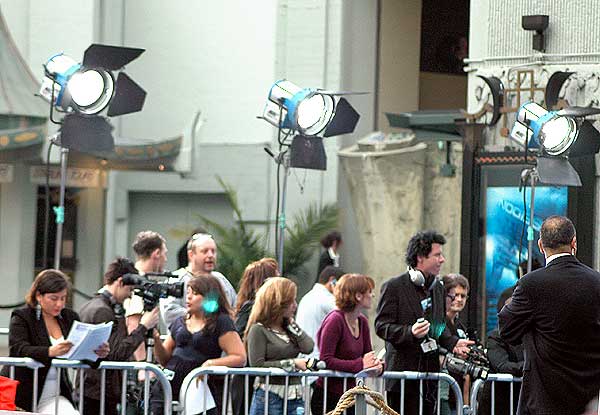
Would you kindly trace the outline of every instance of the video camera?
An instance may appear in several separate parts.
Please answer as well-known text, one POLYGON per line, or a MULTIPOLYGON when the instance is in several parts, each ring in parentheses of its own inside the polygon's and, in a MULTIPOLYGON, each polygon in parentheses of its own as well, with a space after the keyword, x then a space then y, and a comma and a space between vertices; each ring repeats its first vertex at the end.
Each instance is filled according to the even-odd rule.
POLYGON ((490 371, 490 365, 483 346, 477 344, 469 346, 469 351, 466 359, 462 359, 447 351, 447 353, 442 366, 450 373, 464 375, 469 374, 472 378, 486 380, 490 371))
MULTIPOLYGON (((143 299, 144 307, 144 311, 149 311, 153 309, 158 305, 159 299, 171 296, 177 298, 182 298, 184 295, 184 283, 182 282, 169 283, 165 282, 158 282, 146 279, 136 274, 124 274, 122 280, 124 285, 131 285, 135 286, 134 292, 143 299)), ((160 277, 172 277, 171 273, 166 272, 164 273, 152 273, 151 276, 160 277)))

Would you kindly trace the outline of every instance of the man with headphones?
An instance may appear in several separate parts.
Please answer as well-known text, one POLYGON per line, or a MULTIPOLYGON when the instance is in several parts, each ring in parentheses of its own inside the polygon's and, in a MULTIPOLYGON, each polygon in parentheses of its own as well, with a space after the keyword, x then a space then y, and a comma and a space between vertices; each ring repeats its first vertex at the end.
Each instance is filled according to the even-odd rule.
MULTIPOLYGON (((159 316, 158 307, 153 310, 142 315, 140 323, 135 330, 128 334, 123 305, 124 300, 132 295, 133 286, 123 284, 122 277, 128 273, 137 274, 138 272, 132 262, 125 258, 118 258, 109 265, 104 277, 105 286, 93 298, 84 303, 79 312, 80 317, 82 322, 95 324, 113 321, 112 331, 108 342, 110 346, 110 352, 106 359, 110 361, 130 361, 137 347, 144 342, 147 331, 153 329, 158 322, 159 316)), ((85 370, 84 393, 84 413, 95 414, 99 413, 100 407, 100 393, 101 387, 99 370, 85 370)), ((121 391, 121 373, 117 371, 106 371, 105 414, 118 414, 117 406, 120 401, 121 391)))
MULTIPOLYGON (((385 282, 382 286, 375 321, 376 334, 386 342, 385 365, 387 371, 440 372, 439 354, 439 346, 464 358, 472 341, 452 336, 445 327, 445 294, 443 285, 437 276, 445 259, 442 252, 442 246, 446 241, 444 236, 434 231, 422 231, 412 236, 407 246, 406 259, 408 267, 406 272, 385 282)), ((422 395, 417 381, 406 381, 404 393, 404 408, 400 408, 401 400, 401 383, 399 379, 387 379, 386 385, 388 405, 401 414, 411 415, 419 413, 419 401, 423 400, 423 414, 434 414, 437 394, 437 381, 424 381, 422 395)))

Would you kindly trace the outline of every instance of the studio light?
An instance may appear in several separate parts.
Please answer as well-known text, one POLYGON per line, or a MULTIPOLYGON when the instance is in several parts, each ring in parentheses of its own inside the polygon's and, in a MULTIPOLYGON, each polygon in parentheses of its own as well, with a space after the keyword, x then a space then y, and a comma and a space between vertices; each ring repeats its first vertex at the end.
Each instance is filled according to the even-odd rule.
POLYGON ((296 131, 307 136, 313 136, 324 132, 325 137, 349 133, 353 131, 359 119, 359 115, 344 98, 340 98, 336 106, 335 96, 344 94, 312 88, 302 88, 287 80, 283 79, 275 83, 271 88, 268 95, 268 99, 263 112, 263 118, 276 127, 296 131), (337 118, 344 118, 343 126, 340 126, 333 131, 326 127, 336 123, 337 118))
POLYGON ((276 251, 280 272, 283 272, 283 248, 285 224, 285 205, 287 189, 287 178, 291 167, 318 170, 327 170, 327 159, 322 137, 329 137, 353 132, 360 117, 358 113, 342 95, 361 94, 353 92, 335 92, 312 88, 302 88, 285 78, 274 83, 269 91, 267 100, 261 118, 278 128, 279 153, 275 155, 269 148, 265 148, 266 152, 271 155, 278 165, 278 194, 279 196, 279 167, 284 167, 283 180, 283 190, 281 194, 281 204, 278 196, 278 206, 276 214, 279 224, 275 227, 276 251), (294 135, 290 142, 287 137, 294 135))
POLYGON ((86 49, 81 63, 62 53, 52 56, 44 66, 45 74, 39 94, 51 104, 51 121, 61 124, 61 146, 83 152, 111 152, 114 148, 114 140, 111 134, 112 128, 106 119, 100 115, 106 110, 106 116, 116 116, 140 111, 144 104, 146 92, 123 72, 119 72, 115 82, 113 71, 121 70, 123 66, 141 55, 145 49, 131 48, 94 44, 86 49), (55 121, 53 117, 53 109, 66 114, 61 121, 55 121))
POLYGON ((527 143, 528 147, 535 148, 540 146, 545 153, 551 156, 555 156, 566 155, 570 149, 575 143, 578 137, 579 129, 578 125, 574 118, 565 115, 559 111, 548 111, 541 106, 533 102, 527 102, 520 107, 518 112, 516 121, 511 133, 511 137, 523 146, 527 143))
POLYGON ((70 150, 85 152, 112 152, 114 148, 114 139, 111 126, 106 117, 101 115, 105 110, 108 117, 141 111, 145 100, 146 92, 123 72, 119 72, 116 82, 112 71, 122 70, 123 66, 140 56, 144 49, 93 44, 86 49, 82 62, 78 63, 72 58, 61 53, 52 56, 44 65, 44 75, 39 95, 50 103, 50 121, 61 125, 59 132, 50 142, 60 147, 61 178, 60 183, 59 206, 54 208, 56 215, 56 235, 54 268, 60 269, 64 215, 64 203, 67 174, 67 158, 70 150), (54 111, 65 114, 61 119, 54 119, 54 111))

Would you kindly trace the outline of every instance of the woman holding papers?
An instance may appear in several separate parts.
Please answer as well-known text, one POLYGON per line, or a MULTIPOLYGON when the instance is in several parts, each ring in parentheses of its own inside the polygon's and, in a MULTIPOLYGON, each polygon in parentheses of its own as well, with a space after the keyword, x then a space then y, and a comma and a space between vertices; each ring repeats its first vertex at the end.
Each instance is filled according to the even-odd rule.
MULTIPOLYGON (((37 275, 26 297, 26 307, 12 311, 9 330, 9 352, 11 357, 30 357, 45 365, 38 372, 39 385, 37 396, 33 398, 33 370, 26 368, 15 368, 15 377, 20 383, 17 389, 16 405, 28 411, 32 411, 32 399, 39 399, 37 411, 41 413, 55 414, 56 385, 60 382, 59 411, 61 415, 78 414, 73 405, 72 394, 73 389, 67 375, 67 371, 62 370, 60 379, 58 379, 56 369, 50 367, 51 360, 68 352, 73 345, 65 340, 74 321, 79 319, 77 313, 65 307, 70 288, 69 280, 60 270, 47 269, 37 275)), ((108 345, 104 344, 96 353, 101 359, 109 353, 108 345)))
MULTIPOLYGON (((243 367, 246 360, 246 354, 239 335, 231 318, 231 310, 219 280, 211 275, 194 277, 188 282, 186 300, 187 314, 176 319, 169 328, 170 334, 164 342, 160 341, 159 333, 155 331, 155 355, 159 363, 175 373, 171 382, 173 398, 177 400, 183 380, 187 374, 197 367, 221 366, 236 367, 243 367)), ((221 414, 222 384, 215 376, 210 376, 208 382, 216 407, 206 412, 217 414, 221 414)), ((152 400, 153 414, 162 414, 163 408, 162 398, 152 400)), ((154 397, 162 396, 160 388, 157 383, 153 392, 154 397)))
MULTIPOLYGON (((383 369, 382 363, 375 355, 372 349, 368 320, 362 313, 371 308, 373 295, 374 283, 373 279, 367 276, 358 274, 345 274, 338 281, 334 289, 334 294, 337 308, 330 312, 324 319, 316 336, 321 358, 326 364, 328 369, 351 373, 357 373, 365 369, 372 368, 375 375, 380 374, 383 369)), ((334 409, 339 399, 344 392, 344 386, 342 380, 333 380, 328 381, 327 398, 327 412, 334 409)), ((311 403, 312 414, 323 414, 324 390, 323 378, 319 378, 316 383, 311 403)), ((354 381, 348 378, 347 389, 354 387, 354 381)), ((348 408, 347 414, 354 414, 354 408, 348 408)))

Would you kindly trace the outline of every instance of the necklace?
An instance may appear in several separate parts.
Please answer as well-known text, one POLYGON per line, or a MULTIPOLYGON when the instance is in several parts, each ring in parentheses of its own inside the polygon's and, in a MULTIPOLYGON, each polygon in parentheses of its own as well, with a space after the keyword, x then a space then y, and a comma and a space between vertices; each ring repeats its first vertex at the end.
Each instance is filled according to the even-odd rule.
POLYGON ((354 320, 354 322, 351 322, 346 315, 344 317, 347 324, 350 329, 351 332, 354 337, 358 337, 359 333, 359 328, 358 319, 354 320))

